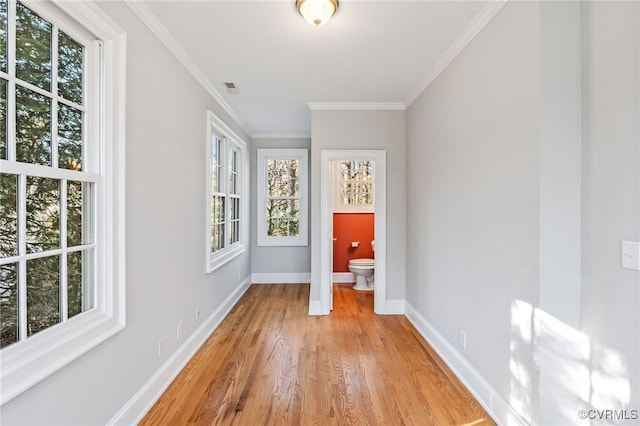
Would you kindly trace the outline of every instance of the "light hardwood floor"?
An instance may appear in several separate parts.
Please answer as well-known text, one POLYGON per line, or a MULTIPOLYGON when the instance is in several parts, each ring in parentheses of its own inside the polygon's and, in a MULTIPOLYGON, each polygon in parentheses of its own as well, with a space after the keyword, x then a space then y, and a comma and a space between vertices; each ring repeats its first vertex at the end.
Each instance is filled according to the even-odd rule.
POLYGON ((373 313, 373 293, 357 292, 348 285, 336 285, 334 291, 334 310, 330 316, 312 317, 307 316, 309 285, 253 285, 171 385, 142 421, 141 425, 367 425, 469 425, 494 423, 404 316, 378 316, 373 313))

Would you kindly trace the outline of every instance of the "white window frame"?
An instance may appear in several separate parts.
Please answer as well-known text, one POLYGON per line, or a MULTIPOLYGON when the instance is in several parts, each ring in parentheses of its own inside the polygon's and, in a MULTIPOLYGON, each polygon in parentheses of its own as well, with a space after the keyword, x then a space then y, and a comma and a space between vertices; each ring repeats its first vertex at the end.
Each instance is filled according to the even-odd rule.
POLYGON ((308 149, 257 149, 257 199, 256 203, 257 217, 257 246, 308 246, 308 149), (266 190, 267 162, 270 160, 299 160, 299 172, 300 176, 299 181, 299 236, 269 236, 267 232, 267 216, 264 210, 268 198, 266 190))
POLYGON ((205 252, 206 256, 206 272, 210 273, 217 269, 246 251, 247 241, 247 230, 249 205, 247 196, 248 192, 247 188, 249 168, 247 163, 248 157, 246 153, 246 143, 219 118, 211 111, 207 111, 206 118, 207 125, 206 134, 206 196, 205 206, 206 210, 206 222, 205 226, 206 244, 205 252), (212 157, 211 141, 214 136, 219 138, 222 142, 221 147, 222 156, 221 165, 222 188, 220 193, 225 195, 225 223, 224 232, 226 244, 223 249, 213 252, 211 246, 212 235, 212 222, 211 204, 214 193, 211 186, 212 178, 211 155, 212 157), (239 241, 229 245, 229 228, 232 221, 230 217, 230 203, 233 198, 240 198, 240 208, 239 241), (230 172, 228 155, 231 148, 235 148, 237 152, 237 194, 231 194, 228 187, 230 172))
MULTIPOLYGON (((375 208, 375 198, 371 204, 346 204, 341 201, 342 176, 340 172, 340 165, 341 161, 332 161, 332 178, 334 183, 333 188, 332 200, 333 202, 333 213, 373 213, 375 208)), ((375 178, 372 182, 373 197, 375 197, 375 178)), ((367 160, 345 160, 348 161, 369 161, 367 160)), ((375 161, 374 163, 373 175, 375 176, 375 161)))
MULTIPOLYGON (((91 309, 0 350, 0 406, 4 404, 123 329, 125 325, 125 122, 126 34, 114 21, 92 2, 47 2, 23 0, 23 4, 73 37, 90 33, 93 53, 87 56, 86 88, 92 100, 87 105, 87 133, 90 157, 85 159, 87 170, 91 171, 91 179, 95 184, 94 204, 95 236, 95 307, 91 309)), ((10 174, 24 174, 74 180, 74 171, 14 162, 10 156, 8 160, 0 160, 0 171, 10 174)), ((13 24, 9 24, 10 47, 14 43, 13 24)), ((9 129, 14 121, 9 107, 7 120, 9 129)), ((15 2, 11 0, 9 10, 15 10, 15 2)))

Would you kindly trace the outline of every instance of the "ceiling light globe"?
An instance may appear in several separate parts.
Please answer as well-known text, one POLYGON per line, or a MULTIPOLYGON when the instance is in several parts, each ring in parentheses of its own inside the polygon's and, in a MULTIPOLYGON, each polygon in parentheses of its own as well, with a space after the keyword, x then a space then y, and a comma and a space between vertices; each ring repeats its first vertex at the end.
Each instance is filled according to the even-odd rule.
POLYGON ((338 7, 338 0, 296 0, 296 6, 299 12, 306 21, 312 25, 318 27, 325 24, 335 13, 338 7))

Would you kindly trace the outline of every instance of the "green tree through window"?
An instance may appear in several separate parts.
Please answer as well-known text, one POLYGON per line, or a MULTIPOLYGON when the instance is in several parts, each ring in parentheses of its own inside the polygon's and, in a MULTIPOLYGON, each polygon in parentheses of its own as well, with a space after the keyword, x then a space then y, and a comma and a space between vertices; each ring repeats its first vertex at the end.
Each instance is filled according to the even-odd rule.
POLYGON ((0 181, 0 348, 6 347, 94 307, 94 289, 93 266, 95 262, 95 242, 93 238, 93 197, 96 180, 85 172, 87 115, 84 82, 86 47, 61 29, 22 4, 0 0, 0 160, 2 167, 0 181), (14 52, 8 52, 9 46, 14 46, 14 52), (12 35, 8 28, 16 28, 12 35))
POLYGON ((300 192, 299 187, 299 161, 294 159, 271 159, 267 161, 267 207, 267 236, 299 236, 299 214, 300 210, 299 201, 300 192))

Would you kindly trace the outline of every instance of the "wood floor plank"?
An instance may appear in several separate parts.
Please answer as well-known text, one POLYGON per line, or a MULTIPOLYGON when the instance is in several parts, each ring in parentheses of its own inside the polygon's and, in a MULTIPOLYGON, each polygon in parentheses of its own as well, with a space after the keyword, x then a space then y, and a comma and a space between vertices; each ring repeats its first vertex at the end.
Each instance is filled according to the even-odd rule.
POLYGON ((252 286, 143 419, 141 425, 437 425, 495 424, 404 316, 378 316, 373 313, 373 292, 356 292, 351 285, 334 285, 334 310, 330 316, 312 317, 307 316, 309 285, 286 284, 252 286))

